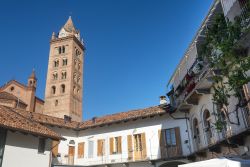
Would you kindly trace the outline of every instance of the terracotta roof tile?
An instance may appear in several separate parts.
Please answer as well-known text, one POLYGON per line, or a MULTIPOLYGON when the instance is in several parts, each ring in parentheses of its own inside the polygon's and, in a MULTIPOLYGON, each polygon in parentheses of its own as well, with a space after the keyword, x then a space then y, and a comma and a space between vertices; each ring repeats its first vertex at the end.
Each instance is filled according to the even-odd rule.
POLYGON ((16 112, 11 108, 2 106, 0 106, 0 127, 6 128, 7 129, 16 130, 21 132, 28 133, 35 135, 40 136, 51 138, 56 140, 60 140, 63 139, 60 135, 48 128, 38 123, 37 122, 27 118, 16 112))
POLYGON ((85 129, 98 126, 115 123, 123 121, 127 121, 140 118, 144 118, 159 115, 167 113, 163 109, 158 106, 153 106, 155 107, 143 108, 145 109, 132 110, 127 112, 123 112, 110 115, 107 115, 99 118, 95 118, 95 120, 91 120, 85 121, 80 124, 78 128, 81 129, 85 129))
POLYGON ((46 115, 40 113, 30 112, 23 110, 19 109, 15 109, 15 111, 19 113, 25 117, 30 118, 35 121, 40 123, 49 125, 62 127, 67 128, 73 128, 73 129, 77 128, 77 127, 79 123, 79 122, 74 121, 66 122, 65 123, 64 119, 59 118, 46 115))
POLYGON ((30 112, 28 112, 24 110, 19 109, 15 109, 15 111, 27 118, 31 118, 33 120, 42 124, 50 125, 55 126, 73 129, 76 130, 81 130, 94 127, 108 125, 106 124, 111 124, 120 122, 124 122, 136 119, 143 118, 152 117, 158 115, 166 114, 166 111, 162 109, 162 108, 158 106, 153 106, 155 107, 151 107, 142 109, 133 110, 126 112, 122 112, 110 115, 108 115, 101 117, 96 117, 94 122, 93 119, 81 122, 72 121, 68 122, 65 122, 64 119, 50 116, 38 113, 30 112))
POLYGON ((17 101, 19 100, 19 102, 24 104, 27 105, 27 104, 20 99, 19 99, 15 96, 14 95, 7 92, 0 92, 0 99, 14 100, 17 101))

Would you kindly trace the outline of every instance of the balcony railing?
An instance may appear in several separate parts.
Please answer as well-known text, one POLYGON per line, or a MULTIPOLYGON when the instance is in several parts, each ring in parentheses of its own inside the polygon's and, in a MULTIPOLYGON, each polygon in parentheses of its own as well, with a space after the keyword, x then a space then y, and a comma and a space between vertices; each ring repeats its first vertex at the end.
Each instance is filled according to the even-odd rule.
POLYGON ((208 65, 208 63, 201 61, 196 61, 190 69, 189 71, 181 83, 174 92, 173 90, 170 98, 172 106, 181 110, 185 110, 190 108, 193 105, 197 103, 198 97, 200 95, 206 93, 208 93, 210 88, 213 85, 208 80, 204 79, 208 76, 211 71, 211 70, 208 65))

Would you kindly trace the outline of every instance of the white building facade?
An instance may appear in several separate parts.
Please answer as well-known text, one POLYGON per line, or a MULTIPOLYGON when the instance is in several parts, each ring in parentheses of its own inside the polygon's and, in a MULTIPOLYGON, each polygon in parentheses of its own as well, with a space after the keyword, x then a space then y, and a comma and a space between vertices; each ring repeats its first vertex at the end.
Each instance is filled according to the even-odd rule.
MULTIPOLYGON (((188 161, 184 158, 191 153, 191 147, 188 141, 190 137, 188 133, 185 115, 182 113, 176 113, 172 116, 180 119, 174 119, 166 112, 159 108, 160 114, 149 116, 151 117, 129 119, 125 121, 118 122, 110 122, 104 125, 86 128, 81 128, 81 126, 76 130, 66 130, 63 128, 53 128, 53 130, 59 132, 66 140, 60 142, 55 152, 59 154, 53 159, 56 164, 62 164, 67 165, 67 164, 83 166, 117 166, 121 165, 134 166, 159 166, 169 160, 178 162, 181 164, 188 161)), ((101 116, 99 119, 103 119, 101 116)))

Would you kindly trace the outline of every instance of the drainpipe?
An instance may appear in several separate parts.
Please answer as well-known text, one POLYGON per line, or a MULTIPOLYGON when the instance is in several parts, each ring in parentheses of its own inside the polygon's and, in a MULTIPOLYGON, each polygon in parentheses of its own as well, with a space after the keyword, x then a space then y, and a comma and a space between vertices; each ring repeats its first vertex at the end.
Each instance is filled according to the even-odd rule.
POLYGON ((167 112, 168 112, 169 116, 175 120, 178 120, 185 119, 187 130, 186 130, 188 134, 188 139, 189 143, 188 144, 188 148, 191 154, 191 147, 190 142, 191 142, 190 138, 190 134, 189 130, 188 123, 189 118, 187 116, 187 112, 185 112, 185 117, 176 117, 172 115, 171 109, 171 105, 166 101, 166 97, 164 96, 160 96, 160 104, 159 106, 164 110, 167 112))

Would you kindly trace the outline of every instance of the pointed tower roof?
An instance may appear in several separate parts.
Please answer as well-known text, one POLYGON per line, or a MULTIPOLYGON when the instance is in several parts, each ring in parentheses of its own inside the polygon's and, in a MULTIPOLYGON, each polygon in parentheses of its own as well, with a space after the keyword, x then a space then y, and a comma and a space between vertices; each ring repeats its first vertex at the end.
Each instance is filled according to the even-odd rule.
POLYGON ((30 80, 31 78, 36 80, 37 79, 35 74, 35 70, 33 68, 31 75, 29 76, 30 80))
POLYGON ((75 27, 74 26, 71 16, 70 15, 67 21, 63 27, 65 30, 65 31, 70 32, 75 32, 73 33, 77 32, 75 27))

